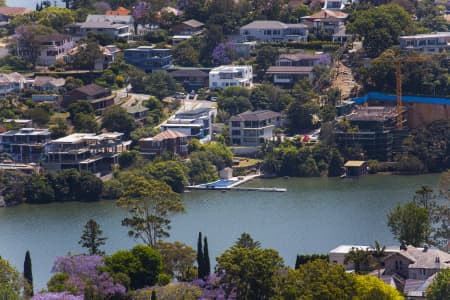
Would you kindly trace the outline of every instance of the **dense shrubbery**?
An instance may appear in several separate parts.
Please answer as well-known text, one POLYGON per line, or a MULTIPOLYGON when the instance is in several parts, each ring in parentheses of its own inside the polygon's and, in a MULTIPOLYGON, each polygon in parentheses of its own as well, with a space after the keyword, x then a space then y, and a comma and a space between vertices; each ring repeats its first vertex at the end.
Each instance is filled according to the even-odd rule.
POLYGON ((97 177, 91 173, 86 171, 79 172, 73 169, 69 169, 58 172, 52 172, 41 175, 37 174, 30 175, 26 175, 5 171, 0 173, 0 182, 2 187, 0 193, 5 197, 5 201, 7 205, 23 203, 37 204, 55 202, 78 201, 89 202, 99 200, 101 196, 103 187, 103 182, 97 177))

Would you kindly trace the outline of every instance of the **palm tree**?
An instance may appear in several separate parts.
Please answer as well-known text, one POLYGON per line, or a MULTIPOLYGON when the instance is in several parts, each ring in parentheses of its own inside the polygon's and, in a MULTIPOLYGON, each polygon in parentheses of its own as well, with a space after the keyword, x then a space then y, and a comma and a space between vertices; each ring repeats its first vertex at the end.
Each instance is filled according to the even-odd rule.
POLYGON ((344 264, 353 263, 355 272, 359 274, 360 274, 362 268, 366 269, 369 265, 369 263, 371 255, 370 251, 367 249, 365 250, 353 247, 351 251, 345 256, 344 260, 344 264))
POLYGON ((378 271, 378 278, 382 277, 381 276, 380 271, 381 267, 381 263, 383 259, 386 255, 385 251, 386 247, 383 245, 382 247, 379 242, 379 241, 376 240, 375 243, 375 247, 374 245, 372 252, 371 250, 371 255, 376 261, 376 267, 378 271))

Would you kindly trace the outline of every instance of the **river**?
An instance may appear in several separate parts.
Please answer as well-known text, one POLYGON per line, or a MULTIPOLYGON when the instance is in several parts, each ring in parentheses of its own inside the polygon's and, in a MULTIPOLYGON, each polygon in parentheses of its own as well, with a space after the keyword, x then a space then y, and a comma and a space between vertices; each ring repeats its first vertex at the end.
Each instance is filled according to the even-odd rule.
MULTIPOLYGON (((37 3, 41 3, 43 1, 39 0, 6 0, 7 5, 13 7, 25 7, 30 9, 35 10, 36 6, 37 3)), ((55 4, 56 2, 56 6, 62 7, 65 7, 65 3, 64 3, 60 0, 51 0, 52 6, 55 6, 55 4)))
MULTIPOLYGON (((186 206, 186 213, 174 216, 173 220, 170 240, 177 240, 187 243, 195 249, 199 230, 207 234, 211 260, 232 245, 242 232, 248 232, 265 247, 277 249, 284 258, 287 265, 294 266, 296 253, 325 253, 339 244, 372 244, 376 239, 385 244, 395 243, 386 225, 386 214, 399 202, 403 202, 411 198, 416 190, 425 185, 436 187, 439 176, 434 174, 415 176, 390 176, 382 175, 368 176, 357 180, 321 178, 257 179, 246 186, 282 187, 287 188, 286 193, 236 191, 223 193, 214 191, 198 191, 184 194, 183 198, 186 206)), ((111 200, 92 203, 73 203, 38 205, 24 205, 7 208, 0 208, 0 256, 8 260, 21 271, 26 250, 31 250, 35 289, 43 288, 51 275, 50 270, 56 256, 71 253, 80 253, 83 249, 77 244, 84 224, 90 218, 94 218, 101 226, 108 239, 104 248, 107 253, 131 247, 136 243, 126 235, 126 229, 121 227, 120 221, 124 214, 111 200)))

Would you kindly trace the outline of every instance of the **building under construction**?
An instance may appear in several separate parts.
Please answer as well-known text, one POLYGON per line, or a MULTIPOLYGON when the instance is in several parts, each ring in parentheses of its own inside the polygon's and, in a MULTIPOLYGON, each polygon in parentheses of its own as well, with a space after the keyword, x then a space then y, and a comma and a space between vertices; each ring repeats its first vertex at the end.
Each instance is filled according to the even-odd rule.
POLYGON ((382 161, 391 161, 394 153, 402 152, 402 147, 403 139, 407 136, 408 132, 406 128, 406 108, 402 111, 404 124, 403 129, 397 130, 397 119, 398 117, 397 108, 393 106, 371 106, 373 107, 358 106, 349 115, 344 116, 350 123, 351 127, 345 130, 341 129, 336 129, 336 142, 341 149, 348 147, 353 148, 359 144, 364 150, 368 159, 372 159, 382 161))

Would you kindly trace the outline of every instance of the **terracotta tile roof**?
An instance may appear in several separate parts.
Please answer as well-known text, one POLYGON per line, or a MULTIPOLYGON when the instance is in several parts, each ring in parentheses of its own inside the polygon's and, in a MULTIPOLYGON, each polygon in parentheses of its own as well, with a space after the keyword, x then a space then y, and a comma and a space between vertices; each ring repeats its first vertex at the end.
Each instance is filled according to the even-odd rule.
POLYGON ((145 141, 147 140, 156 141, 160 141, 168 139, 173 139, 187 137, 187 135, 183 133, 173 130, 168 129, 154 136, 155 137, 140 139, 145 141))
POLYGON ((21 15, 26 14, 31 12, 33 11, 29 9, 24 7, 9 7, 3 6, 5 7, 0 7, 0 15, 12 16, 15 15, 21 15))
POLYGON ((119 7, 115 10, 107 10, 105 14, 108 15, 118 15, 125 16, 130 15, 131 11, 130 10, 123 7, 119 7))

